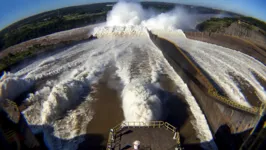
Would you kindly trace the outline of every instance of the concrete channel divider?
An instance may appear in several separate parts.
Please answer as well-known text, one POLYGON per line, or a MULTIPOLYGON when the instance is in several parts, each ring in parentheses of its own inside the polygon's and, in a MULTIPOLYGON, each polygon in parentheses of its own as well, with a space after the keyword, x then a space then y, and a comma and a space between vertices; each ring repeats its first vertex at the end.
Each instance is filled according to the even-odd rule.
POLYGON ((251 107, 251 108, 240 104, 236 102, 218 94, 218 92, 211 83, 208 79, 197 66, 176 44, 168 40, 153 34, 149 31, 149 34, 150 38, 157 47, 162 50, 162 52, 167 59, 172 59, 171 62, 175 62, 178 65, 183 69, 184 69, 190 73, 208 88, 208 94, 214 97, 219 101, 236 109, 238 109, 256 115, 259 113, 259 108, 255 107, 251 107), (178 57, 178 61, 175 61, 177 60, 172 57, 178 57))
POLYGON ((245 131, 255 126, 256 123, 260 117, 261 111, 265 110, 265 105, 260 106, 263 108, 251 106, 253 107, 247 107, 227 98, 227 97, 220 95, 214 86, 205 75, 202 71, 192 59, 181 49, 174 43, 168 40, 158 36, 154 34, 150 31, 148 31, 149 36, 151 41, 161 50, 164 56, 169 63, 173 68, 180 76, 187 85, 196 99, 198 103, 205 115, 209 125, 213 134, 215 134, 222 125, 228 125, 230 128, 232 133, 236 133, 245 131))

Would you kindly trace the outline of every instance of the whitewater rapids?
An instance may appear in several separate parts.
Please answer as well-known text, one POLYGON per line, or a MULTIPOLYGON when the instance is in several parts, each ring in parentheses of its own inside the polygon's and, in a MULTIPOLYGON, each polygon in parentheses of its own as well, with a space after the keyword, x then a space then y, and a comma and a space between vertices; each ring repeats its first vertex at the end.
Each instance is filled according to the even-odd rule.
MULTIPOLYGON (((187 86, 168 63, 161 52, 151 41, 148 37, 147 29, 142 26, 129 26, 127 27, 96 27, 93 33, 98 38, 91 41, 78 44, 51 56, 46 56, 11 74, 5 74, 1 80, 1 92, 1 98, 12 98, 31 88, 34 85, 39 84, 36 89, 25 101, 31 104, 23 113, 27 121, 31 126, 34 133, 43 132, 47 145, 52 149, 63 149, 67 148, 76 149, 83 139, 78 137, 86 134, 88 125, 93 118, 94 112, 91 104, 94 100, 90 93, 97 92, 93 87, 99 80, 107 68, 114 68, 116 76, 119 77, 122 87, 121 98, 125 121, 143 121, 162 120, 163 107, 166 99, 162 99, 158 96, 157 91, 162 89, 158 81, 163 74, 168 76, 174 82, 176 90, 184 96, 195 119, 191 120, 201 142, 212 141, 212 135, 207 124, 206 119, 187 86), (18 90, 12 96, 4 93, 10 93, 10 90, 18 85, 22 91, 18 90), (75 139, 66 142, 68 139, 75 139)), ((215 143, 211 143, 207 146, 216 149, 215 143)))
MULTIPOLYGON (((97 84, 102 77, 105 71, 109 68, 114 68, 114 73, 120 80, 122 86, 121 97, 121 103, 124 114, 125 121, 142 121, 163 120, 164 106, 166 99, 163 99, 157 94, 159 90, 164 90, 160 85, 159 81, 162 75, 166 75, 173 83, 177 92, 182 94, 185 99, 194 118, 190 120, 197 134, 197 138, 203 143, 209 143, 201 145, 205 149, 216 149, 215 142, 210 142, 213 138, 205 117, 202 112, 195 99, 192 95, 187 86, 180 77, 167 62, 162 53, 152 42, 148 36, 147 30, 144 26, 106 27, 96 27, 92 34, 97 37, 97 39, 78 44, 53 55, 48 55, 30 64, 23 64, 24 67, 12 73, 5 74, 1 79, 0 99, 8 98, 12 99, 36 85, 38 85, 35 91, 31 93, 25 101, 31 104, 23 113, 27 121, 31 126, 34 133, 43 132, 45 141, 50 149, 64 149, 66 148, 77 149, 79 144, 84 140, 81 136, 87 134, 87 128, 95 113, 92 107, 92 102, 96 100, 90 94, 98 91, 92 87, 97 84)), ((175 32, 169 32, 154 30, 154 33, 167 39, 177 44, 191 55, 202 68, 204 68, 232 99, 242 104, 249 105, 245 98, 233 80, 228 76, 228 72, 233 72, 240 76, 244 77, 257 91, 262 100, 265 96, 265 92, 257 80, 252 75, 251 70, 262 76, 266 76, 266 71, 265 66, 254 59, 244 54, 222 47, 197 41, 187 39, 181 30, 175 30, 175 32), (245 62, 250 62, 246 65, 243 65, 245 62)))
POLYGON ((121 109, 123 109, 124 121, 140 121, 145 122, 155 120, 164 120, 166 110, 165 103, 173 99, 162 98, 158 93, 165 90, 160 84, 160 80, 163 76, 170 80, 174 86, 174 91, 182 96, 188 107, 187 109, 192 113, 189 119, 196 133, 196 138, 200 140, 202 148, 207 149, 217 149, 205 117, 188 87, 164 57, 160 49, 159 50, 149 38, 147 29, 160 36, 178 45, 190 55, 214 80, 226 93, 231 99, 244 105, 250 106, 237 84, 231 78, 229 73, 232 73, 245 79, 256 91, 261 100, 266 100, 265 90, 256 79, 252 73, 254 72, 266 80, 266 67, 255 59, 244 54, 230 49, 211 44, 187 39, 182 31, 177 29, 189 26, 190 22, 193 18, 178 9, 169 12, 156 15, 145 10, 138 4, 129 2, 119 2, 114 6, 112 11, 108 13, 107 20, 105 26, 97 27, 90 33, 96 37, 96 39, 78 44, 52 54, 45 54, 37 60, 23 64, 13 69, 12 73, 7 73, 2 76, 0 80, 0 101, 7 98, 13 99, 25 92, 28 94, 24 102, 30 106, 23 113, 27 121, 34 133, 43 133, 45 142, 49 149, 77 149, 84 140, 84 136, 88 133, 88 127, 96 114, 92 104, 98 99, 92 95, 98 92, 96 86, 100 84, 100 80, 105 76, 114 76, 119 79, 119 84, 112 87, 120 94, 121 109))
POLYGON ((251 107, 251 106, 245 96, 242 92, 238 84, 234 80, 231 76, 232 75, 240 77, 246 81, 251 87, 255 89, 257 95, 262 102, 266 102, 266 92, 264 88, 256 78, 253 73, 255 73, 260 76, 264 80, 266 80, 266 66, 254 58, 246 54, 231 49, 216 45, 194 40, 189 39, 185 38, 181 38, 177 36, 173 36, 162 32, 157 34, 166 39, 177 45, 190 55, 202 69, 204 69, 219 86, 223 89, 230 99, 235 101, 242 105, 246 106, 251 107))

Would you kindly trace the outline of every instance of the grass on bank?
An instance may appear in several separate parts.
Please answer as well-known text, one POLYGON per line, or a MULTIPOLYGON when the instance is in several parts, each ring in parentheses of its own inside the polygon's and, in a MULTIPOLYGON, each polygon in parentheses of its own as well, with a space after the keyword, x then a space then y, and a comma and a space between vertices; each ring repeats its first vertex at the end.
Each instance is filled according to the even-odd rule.
POLYGON ((250 30, 256 30, 265 35, 266 35, 266 23, 260 20, 250 17, 240 17, 230 18, 224 17, 226 18, 212 18, 201 23, 197 25, 197 29, 200 31, 205 32, 215 32, 220 31, 224 28, 229 27, 232 23, 237 22, 241 22, 241 26, 242 26, 250 30))
POLYGON ((5 57, 2 59, 0 59, 0 72, 4 71, 5 70, 12 65, 13 65, 23 60, 28 57, 32 56, 40 49, 44 48, 46 46, 41 46, 40 44, 36 44, 31 47, 30 47, 26 50, 14 53, 15 54, 10 53, 5 57))

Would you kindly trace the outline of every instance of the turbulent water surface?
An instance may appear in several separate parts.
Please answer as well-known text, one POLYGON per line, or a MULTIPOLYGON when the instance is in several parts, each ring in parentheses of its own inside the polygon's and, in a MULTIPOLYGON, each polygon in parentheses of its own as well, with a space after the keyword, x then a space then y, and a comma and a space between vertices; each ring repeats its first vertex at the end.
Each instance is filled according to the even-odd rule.
POLYGON ((212 44, 207 43, 188 39, 184 38, 181 38, 167 34, 159 34, 162 36, 174 43, 175 43, 189 54, 200 66, 202 68, 209 74, 212 78, 225 92, 229 98, 243 105, 250 106, 245 96, 242 92, 238 84, 234 80, 231 75, 240 77, 248 83, 248 85, 255 89, 257 95, 261 101, 266 101, 266 93, 264 88, 254 75, 254 73, 258 75, 266 81, 266 69, 265 65, 260 62, 252 57, 237 51, 212 44))
MULTIPOLYGON (((158 92, 164 90, 161 86, 159 79, 163 76, 174 83, 174 90, 183 95, 193 111, 195 117, 194 124, 197 129, 198 135, 202 142, 211 140, 212 136, 204 116, 187 87, 178 75, 174 71, 163 56, 161 52, 151 41, 148 36, 146 28, 142 26, 134 26, 130 27, 100 27, 95 29, 94 34, 98 39, 76 45, 54 55, 45 57, 11 74, 4 75, 2 85, 6 87, 2 89, 2 98, 11 98, 15 95, 18 95, 34 86, 36 90, 25 100, 33 104, 23 112, 28 122, 32 127, 35 133, 44 132, 44 135, 50 148, 54 149, 70 147, 77 148, 78 143, 82 142, 82 138, 74 138, 87 133, 87 129, 95 114, 93 106, 94 101, 97 101, 97 97, 93 96, 97 92, 96 88, 103 76, 110 76, 108 82, 115 80, 116 84, 111 84, 110 88, 116 89, 119 94, 120 91, 120 104, 123 110, 124 121, 141 121, 162 120, 163 115, 164 105, 168 99, 166 96, 159 95, 158 92), (10 92, 13 87, 18 87, 15 94, 10 92), (73 139, 74 139, 62 144, 64 140, 73 139)), ((115 99, 110 98, 110 101, 115 99)))
POLYGON ((195 137, 202 143, 202 147, 206 149, 217 149, 205 117, 187 86, 166 60, 161 52, 148 37, 147 29, 151 29, 156 34, 176 43, 192 57, 224 90, 230 98, 242 104, 250 106, 236 83, 230 78, 229 73, 233 73, 247 80, 249 84, 255 88, 260 99, 265 100, 265 90, 251 73, 254 72, 263 78, 266 74, 266 67, 255 59, 236 51, 207 43, 187 39, 181 30, 177 30, 179 18, 172 12, 150 17, 143 15, 144 11, 138 4, 120 3, 115 6, 113 12, 109 13, 106 25, 96 27, 92 33, 96 39, 75 45, 57 53, 44 55, 31 63, 26 63, 16 69, 11 73, 5 74, 0 80, 0 100, 7 98, 13 99, 24 92, 29 93, 24 102, 31 104, 23 113, 34 133, 43 133, 45 141, 50 149, 77 149, 80 143, 85 140, 83 136, 89 133, 106 134, 111 127, 122 121, 141 121, 164 120, 168 114, 166 104, 170 101, 174 101, 178 99, 170 99, 166 91, 179 95, 188 106, 187 108, 190 113, 189 120, 195 133, 195 137), (130 16, 121 16, 120 5, 125 5, 130 16), (158 27, 154 25, 159 21, 158 27))

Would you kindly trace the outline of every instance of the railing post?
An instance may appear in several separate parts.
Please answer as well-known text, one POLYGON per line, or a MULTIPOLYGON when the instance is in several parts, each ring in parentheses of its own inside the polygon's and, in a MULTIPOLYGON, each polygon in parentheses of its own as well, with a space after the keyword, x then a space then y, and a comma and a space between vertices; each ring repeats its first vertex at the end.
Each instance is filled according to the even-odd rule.
POLYGON ((114 130, 112 129, 110 130, 111 136, 111 141, 114 141, 114 130))
POLYGON ((177 132, 176 131, 173 138, 175 141, 177 134, 177 132))
POLYGON ((108 143, 107 150, 111 150, 111 145, 109 144, 108 143))

